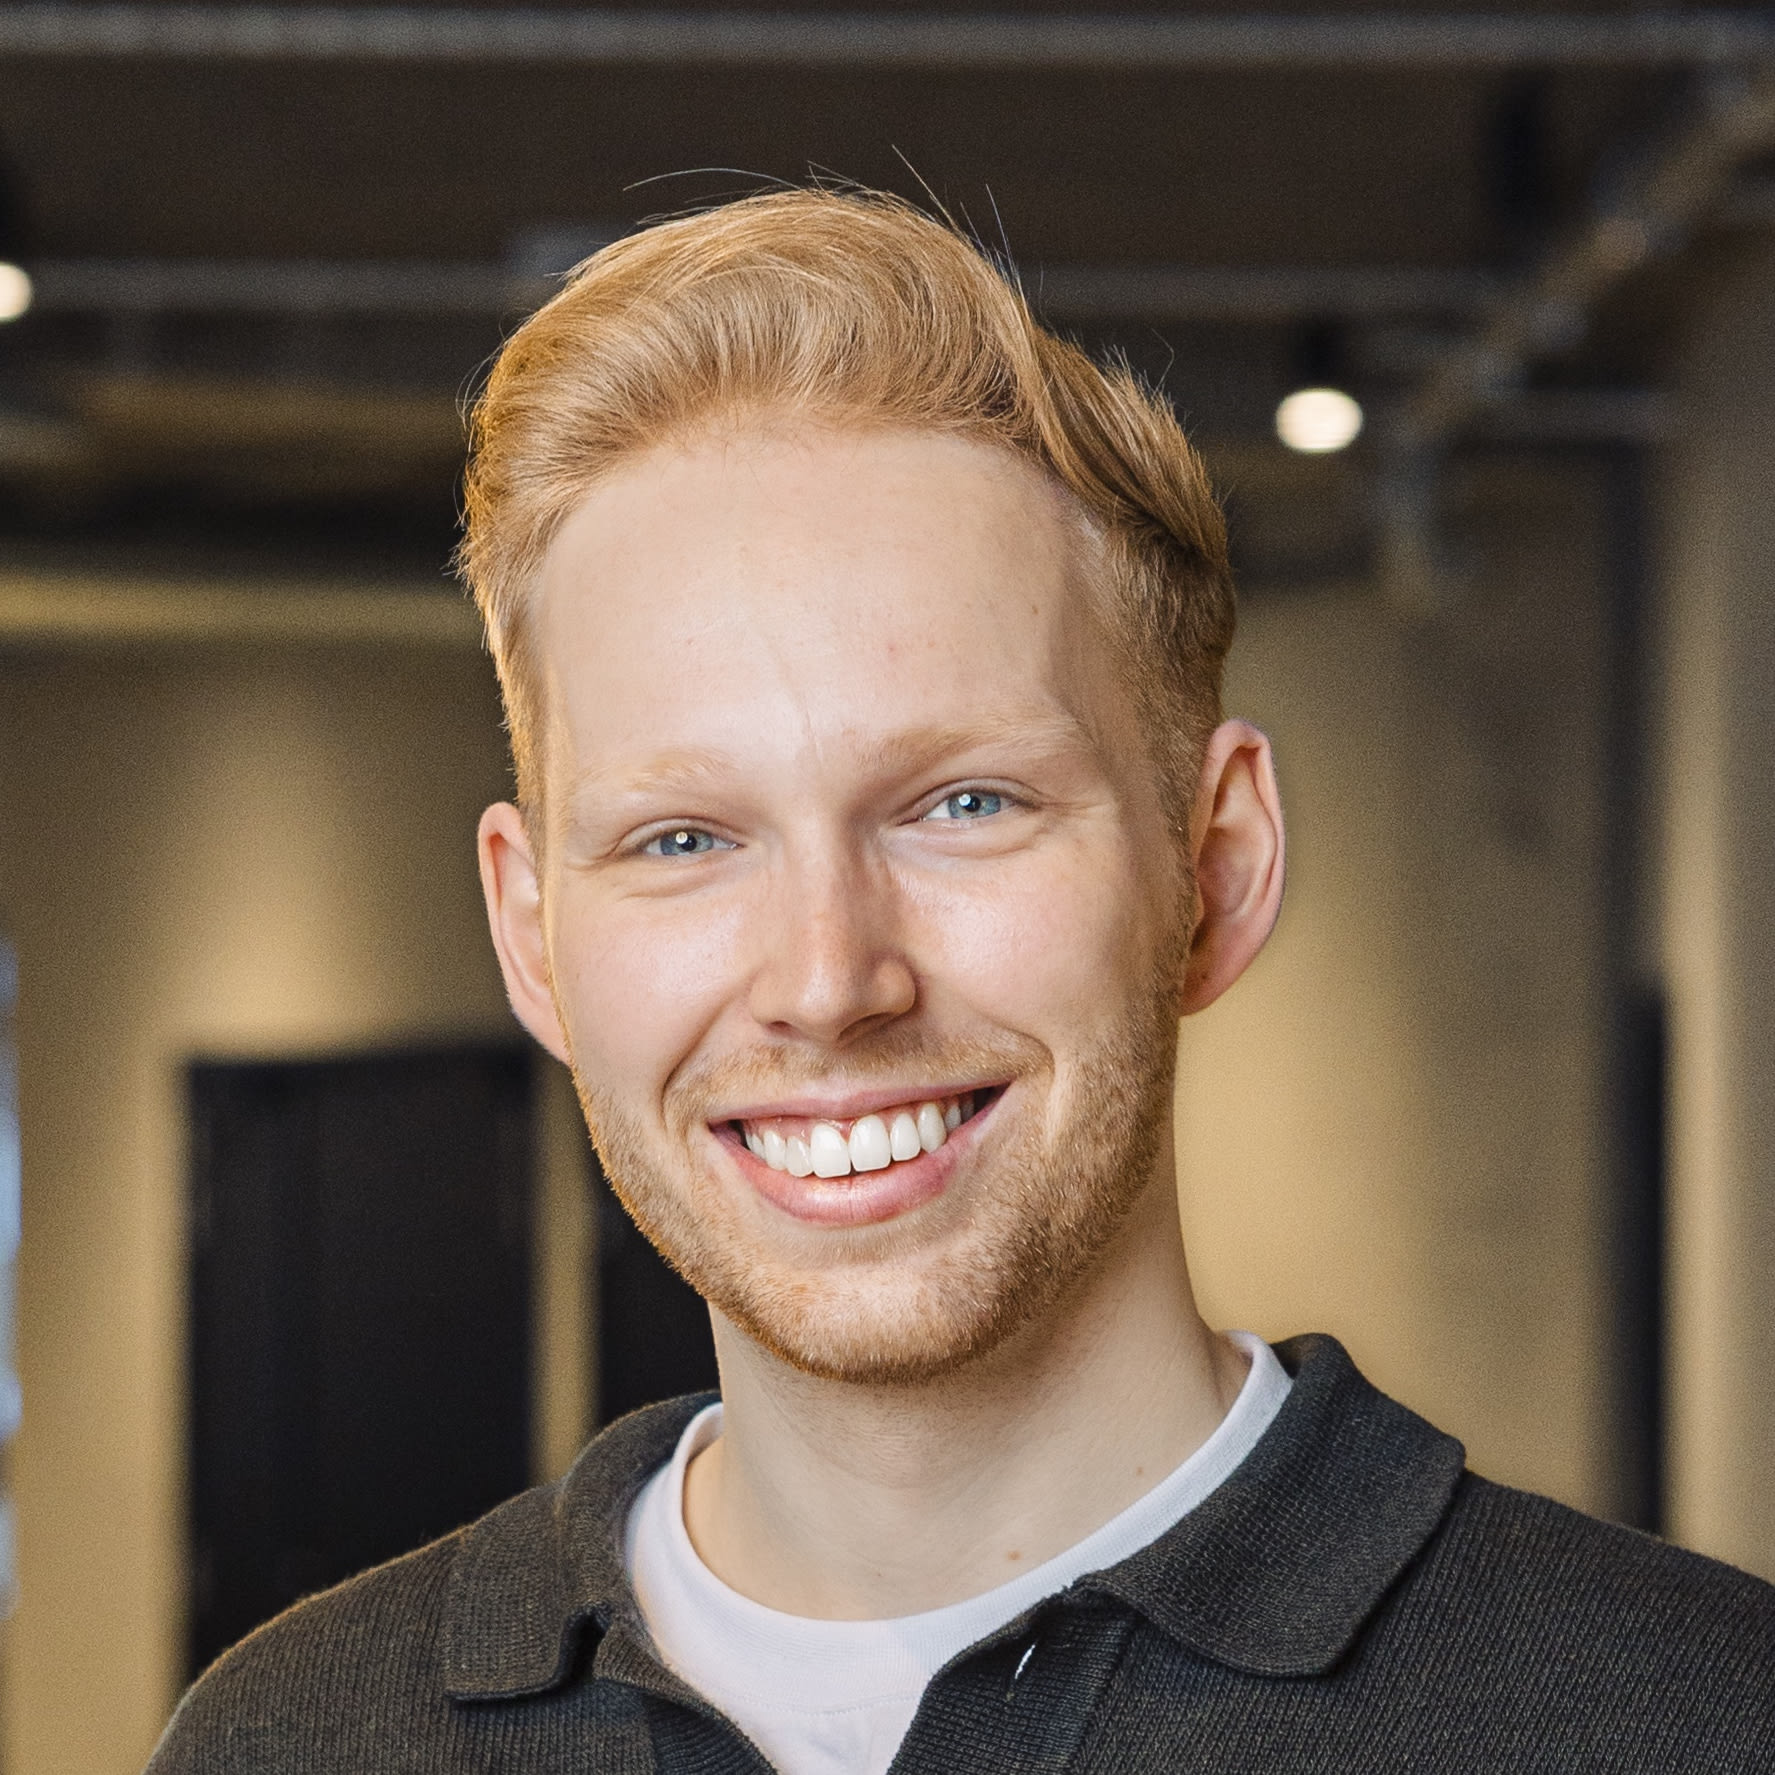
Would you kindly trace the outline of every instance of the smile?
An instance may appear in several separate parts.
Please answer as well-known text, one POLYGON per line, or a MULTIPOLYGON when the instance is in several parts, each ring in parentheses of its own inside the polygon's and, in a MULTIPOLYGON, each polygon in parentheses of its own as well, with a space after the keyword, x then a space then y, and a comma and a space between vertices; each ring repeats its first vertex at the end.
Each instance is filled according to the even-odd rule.
POLYGON ((883 1171, 942 1149, 952 1133, 983 1107, 991 1094, 983 1091, 928 1099, 917 1099, 848 1121, 788 1116, 737 1119, 732 1125, 753 1155, 775 1171, 798 1177, 840 1178, 856 1173, 883 1171))

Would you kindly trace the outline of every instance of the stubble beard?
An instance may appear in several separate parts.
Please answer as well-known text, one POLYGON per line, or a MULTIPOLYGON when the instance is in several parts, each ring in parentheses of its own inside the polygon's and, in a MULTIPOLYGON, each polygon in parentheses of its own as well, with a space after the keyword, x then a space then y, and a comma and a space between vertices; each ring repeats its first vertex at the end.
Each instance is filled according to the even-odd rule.
POLYGON ((952 1373, 992 1351, 1021 1326, 1039 1319, 1089 1272, 1151 1180, 1168 1121, 1177 1039, 1173 976, 1161 967, 1151 987, 1058 1076, 1049 1050, 1025 1037, 943 1043, 896 1031, 844 1058, 847 1085, 876 1077, 1011 1078, 1021 1099, 1015 1120, 988 1128, 961 1184, 967 1212, 932 1239, 926 1217, 957 1209, 947 1196, 899 1221, 866 1228, 821 1230, 823 1262, 796 1262, 745 1227, 726 1202, 723 1187, 689 1156, 700 1106, 757 1089, 768 1095, 821 1082, 790 1056, 771 1051, 730 1059, 675 1081, 667 1121, 677 1138, 665 1141, 575 1065, 575 1081, 600 1160, 616 1193, 644 1235, 707 1302, 761 1347, 802 1373, 837 1381, 875 1385, 918 1384, 952 1373))

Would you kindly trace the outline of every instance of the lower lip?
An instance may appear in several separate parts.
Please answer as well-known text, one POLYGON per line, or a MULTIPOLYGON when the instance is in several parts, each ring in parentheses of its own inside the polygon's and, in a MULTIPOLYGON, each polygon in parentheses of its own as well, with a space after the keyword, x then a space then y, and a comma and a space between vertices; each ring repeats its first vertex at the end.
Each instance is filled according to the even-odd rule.
POLYGON ((903 1215, 944 1193, 958 1163, 977 1141, 979 1129, 996 1107, 1001 1093, 995 1093, 988 1103, 951 1133, 942 1148, 873 1172, 854 1172, 843 1178, 798 1177, 774 1169, 752 1153, 730 1123, 713 1130, 756 1192, 778 1209, 803 1222, 829 1226, 857 1226, 881 1223, 903 1215))

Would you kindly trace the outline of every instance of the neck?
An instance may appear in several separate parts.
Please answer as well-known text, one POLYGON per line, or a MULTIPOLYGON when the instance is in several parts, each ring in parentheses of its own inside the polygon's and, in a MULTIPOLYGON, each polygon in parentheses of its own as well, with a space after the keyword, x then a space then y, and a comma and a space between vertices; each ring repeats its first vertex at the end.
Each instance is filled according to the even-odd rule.
POLYGON ((722 1436, 691 1463, 685 1493, 686 1526, 703 1561, 729 1586, 773 1609, 820 1619, 878 1619, 923 1612, 985 1592, 1065 1550, 1135 1501, 1199 1447, 1224 1417, 1245 1378, 1245 1358, 1201 1321, 1190 1290, 1171 1178, 1160 1175, 1092 1270, 1052 1312, 964 1370, 929 1384, 874 1387, 821 1380, 790 1369, 716 1315, 724 1404, 722 1436))

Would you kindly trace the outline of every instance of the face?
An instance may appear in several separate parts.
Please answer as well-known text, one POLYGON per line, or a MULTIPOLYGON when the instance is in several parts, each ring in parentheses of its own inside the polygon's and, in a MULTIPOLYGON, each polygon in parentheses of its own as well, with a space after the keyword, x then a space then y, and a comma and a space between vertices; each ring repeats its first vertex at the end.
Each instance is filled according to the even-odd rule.
POLYGON ((541 1039, 572 1063, 602 1160, 635 1220, 712 1305, 767 1349, 807 1372, 851 1380, 917 1380, 968 1362, 1055 1300, 1092 1263, 1143 1190, 1169 1177, 1168 1103, 1192 896, 1186 853, 1168 834, 1155 772, 1081 582, 1090 548, 1062 496, 1026 463, 988 446, 930 435, 732 434, 650 454, 601 484, 564 526, 547 557, 535 613, 545 715, 546 838, 539 858, 510 809, 489 811, 482 853, 513 1002, 541 1039))

